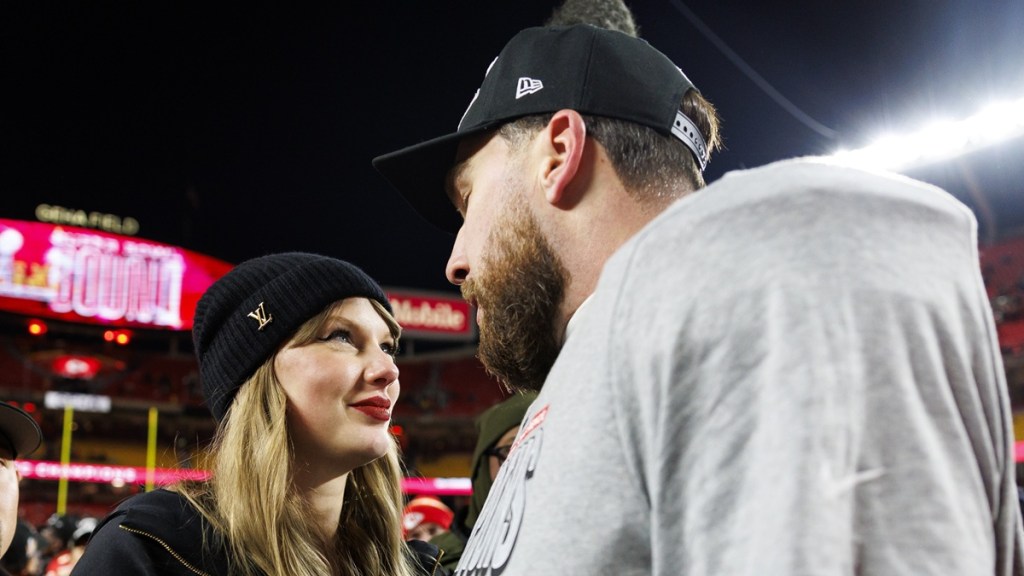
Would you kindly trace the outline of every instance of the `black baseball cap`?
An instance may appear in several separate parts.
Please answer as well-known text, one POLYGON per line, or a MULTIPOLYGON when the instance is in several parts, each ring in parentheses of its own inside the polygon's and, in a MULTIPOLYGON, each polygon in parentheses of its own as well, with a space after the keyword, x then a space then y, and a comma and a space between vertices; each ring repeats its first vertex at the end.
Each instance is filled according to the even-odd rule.
POLYGON ((0 402, 0 442, 5 442, 11 447, 15 459, 29 455, 38 448, 42 441, 42 434, 38 425, 30 415, 18 408, 4 402, 0 402))
POLYGON ((678 67, 644 40, 619 32, 587 25, 526 28, 511 39, 492 63, 455 132, 375 158, 372 164, 424 218, 443 230, 457 233, 462 221, 444 192, 445 177, 455 162, 458 145, 463 138, 495 128, 519 117, 571 109, 583 114, 614 118, 648 126, 666 135, 674 135, 692 151, 702 170, 709 154, 703 137, 693 122, 679 111, 683 95, 694 86, 678 67))

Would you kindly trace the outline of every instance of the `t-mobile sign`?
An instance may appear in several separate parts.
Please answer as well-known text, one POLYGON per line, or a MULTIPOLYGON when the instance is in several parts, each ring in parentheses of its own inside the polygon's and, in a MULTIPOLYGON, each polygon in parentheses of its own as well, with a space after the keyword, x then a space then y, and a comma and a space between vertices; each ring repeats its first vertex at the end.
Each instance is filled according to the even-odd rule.
POLYGON ((426 339, 460 340, 469 341, 475 339, 476 327, 471 308, 468 303, 459 297, 440 293, 388 288, 387 294, 398 322, 403 328, 403 334, 414 337, 426 339))

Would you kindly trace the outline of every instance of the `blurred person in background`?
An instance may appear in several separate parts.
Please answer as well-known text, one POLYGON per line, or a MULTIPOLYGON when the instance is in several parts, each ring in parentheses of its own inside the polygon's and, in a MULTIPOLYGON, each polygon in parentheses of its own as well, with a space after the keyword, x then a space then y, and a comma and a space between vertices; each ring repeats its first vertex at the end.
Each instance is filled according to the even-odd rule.
POLYGON ((18 519, 13 539, 7 551, 0 559, 0 575, 19 576, 37 576, 41 575, 40 550, 41 537, 33 526, 24 519, 18 519))
POLYGON ((98 522, 97 518, 87 516, 76 520, 73 525, 74 529, 69 538, 67 548, 58 554, 46 565, 45 576, 68 576, 84 553, 98 522))
POLYGON ((477 439, 471 462, 471 474, 472 492, 468 506, 457 510, 448 530, 433 537, 430 542, 443 551, 442 565, 453 571, 461 557, 467 540, 490 492, 491 487, 509 453, 523 417, 530 405, 537 396, 536 392, 529 391, 516 393, 481 413, 476 419, 477 439))
POLYGON ((411 499, 403 510, 402 524, 403 530, 403 537, 407 540, 420 540, 428 542, 436 535, 448 529, 453 517, 453 511, 439 499, 429 496, 421 496, 411 499))
POLYGON ((44 524, 39 529, 43 544, 40 554, 41 563, 44 568, 48 567, 54 559, 68 552, 75 529, 80 517, 74 514, 60 514, 54 513, 49 516, 44 524))
POLYGON ((16 460, 29 455, 38 448, 42 441, 42 434, 38 425, 32 417, 21 409, 4 402, 0 402, 0 557, 4 554, 14 537, 18 522, 18 510, 20 491, 19 485, 21 477, 16 466, 16 460))
POLYGON ((395 360, 401 330, 392 314, 390 303, 379 285, 353 264, 321 255, 293 252, 259 257, 238 265, 208 289, 196 307, 193 335, 206 402, 218 424, 211 451, 212 479, 201 482, 187 482, 133 497, 122 504, 99 525, 74 575, 162 575, 177 574, 326 576, 341 575, 409 576, 416 573, 441 574, 432 555, 437 549, 419 541, 415 553, 401 536, 402 480, 397 444, 389 429, 392 408, 399 397, 399 372, 395 360))

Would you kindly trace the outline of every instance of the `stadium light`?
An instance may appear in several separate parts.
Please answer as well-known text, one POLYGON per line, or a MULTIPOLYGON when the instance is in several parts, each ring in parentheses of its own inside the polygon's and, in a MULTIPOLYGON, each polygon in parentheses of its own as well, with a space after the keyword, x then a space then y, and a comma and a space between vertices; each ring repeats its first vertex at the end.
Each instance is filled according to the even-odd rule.
POLYGON ((131 340, 132 333, 128 330, 106 330, 103 334, 103 339, 107 342, 114 342, 120 345, 127 345, 131 340))
POLYGON ((46 323, 40 320, 36 319, 32 319, 28 321, 27 328, 30 335, 37 336, 41 336, 46 334, 48 330, 46 323))
POLYGON ((880 138, 870 145, 859 149, 838 151, 830 157, 839 164, 861 167, 901 171, 956 157, 986 147, 1024 136, 1024 98, 1015 101, 996 103, 965 119, 957 121, 936 121, 915 132, 901 135, 891 135, 880 138))

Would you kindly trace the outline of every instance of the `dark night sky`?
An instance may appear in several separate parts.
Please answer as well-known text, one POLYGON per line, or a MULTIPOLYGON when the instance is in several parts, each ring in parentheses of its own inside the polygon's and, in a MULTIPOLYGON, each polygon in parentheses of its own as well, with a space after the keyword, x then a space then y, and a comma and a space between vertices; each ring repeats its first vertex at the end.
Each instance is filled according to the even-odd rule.
MULTIPOLYGON (((523 27, 542 23, 556 3, 533 0, 423 2, 385 0, 317 9, 248 6, 232 11, 185 3, 120 3, 41 7, 35 2, 0 13, 0 89, 5 103, 0 118, 0 217, 31 219, 39 202, 134 217, 141 222, 140 236, 177 245, 234 262, 271 251, 300 249, 327 253, 357 262, 385 285, 451 291, 442 274, 451 238, 422 222, 370 167, 372 157, 453 130, 489 63, 509 37, 523 27)), ((993 97, 1024 97, 1024 3, 1019 0, 867 1, 646 0, 630 2, 644 38, 670 56, 721 110, 728 149, 712 161, 707 174, 712 181, 727 171, 788 157, 862 145, 881 128, 917 127, 936 113, 955 118, 970 115, 993 97), (768 96, 682 13, 687 9, 801 111, 839 133, 833 140, 805 126, 768 96)), ((1024 138, 1009 145, 911 174, 946 187, 977 211, 984 236, 1004 234, 1024 225, 1024 138)))

